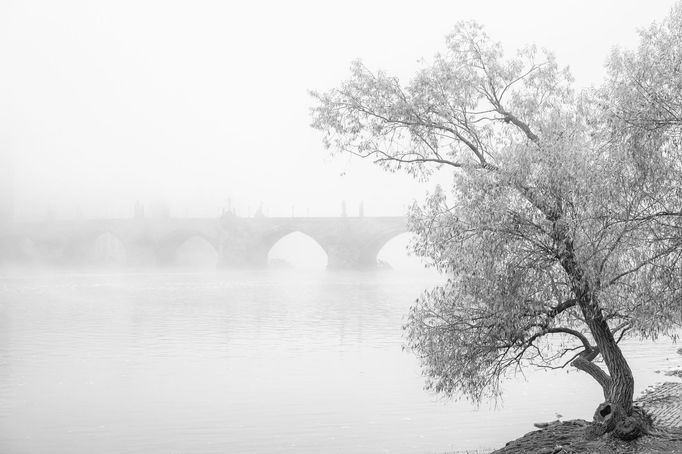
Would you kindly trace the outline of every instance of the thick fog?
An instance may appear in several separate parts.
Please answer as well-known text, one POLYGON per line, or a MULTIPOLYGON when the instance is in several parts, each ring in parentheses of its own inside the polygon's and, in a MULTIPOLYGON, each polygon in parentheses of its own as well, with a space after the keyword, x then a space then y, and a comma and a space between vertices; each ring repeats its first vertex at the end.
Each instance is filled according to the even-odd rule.
MULTIPOLYGON (((530 43, 553 51, 560 66, 570 66, 578 88, 599 84, 605 73, 604 64, 613 46, 634 47, 638 42, 637 30, 665 17, 675 0, 479 1, 446 0, 246 1, 212 0, 0 0, 0 453, 280 453, 295 454, 392 452, 397 454, 488 452, 531 430, 536 422, 591 418, 602 391, 589 375, 559 370, 523 371, 523 377, 503 381, 504 401, 445 400, 424 389, 419 360, 429 355, 409 348, 410 326, 432 323, 418 314, 432 298, 457 315, 432 325, 433 331, 473 329, 421 340, 429 348, 451 350, 443 361, 464 357, 465 390, 478 388, 494 348, 513 335, 504 352, 528 342, 516 360, 543 334, 575 331, 556 327, 554 317, 578 302, 602 317, 593 293, 583 291, 592 279, 576 264, 568 278, 581 283, 575 297, 552 308, 533 294, 528 311, 510 295, 510 323, 501 290, 523 281, 492 274, 495 266, 463 283, 491 277, 494 312, 489 325, 480 293, 462 301, 474 301, 475 321, 459 323, 460 302, 438 286, 449 278, 407 253, 406 209, 440 184, 451 184, 452 173, 443 171, 425 182, 383 171, 369 160, 329 154, 318 131, 311 129, 312 91, 335 89, 349 76, 351 62, 359 58, 373 71, 382 69, 406 82, 442 48, 456 21, 476 19, 510 53, 530 43), (477 327, 496 338, 473 347, 453 345, 461 339, 484 339, 477 327), (529 313, 538 336, 513 326, 529 313)), ((624 339, 621 345, 636 378, 634 396, 660 381, 664 370, 682 371, 679 345, 624 339)), ((651 316, 643 322, 620 324, 606 345, 613 351, 615 334, 650 326, 651 316)), ((619 400, 605 419, 620 429, 619 400)), ((584 355, 608 351, 584 341, 584 355)), ((554 243, 573 247, 573 239, 564 232, 554 243)), ((460 370, 460 363, 437 363, 436 369, 460 370)), ((572 257, 563 246, 557 254, 563 264, 572 257)), ((612 390, 627 385, 614 374, 612 390)), ((572 328, 581 318, 565 312, 572 328)), ((447 250, 448 263, 454 262, 455 249, 447 250)), ((607 325, 594 316, 590 326, 607 325)))
POLYGON ((570 65, 579 85, 597 84, 604 73, 603 63, 612 46, 636 43, 636 30, 665 15, 673 2, 573 2, 569 10, 547 2, 420 2, 356 2, 92 1, 4 0, 0 6, 0 144, 3 211, 11 204, 15 220, 131 217, 137 200, 152 214, 167 207, 173 217, 213 217, 229 204, 241 216, 252 215, 261 204, 267 216, 338 216, 342 199, 352 215, 363 201, 366 215, 401 215, 413 199, 420 199, 433 183, 417 183, 405 175, 388 175, 364 160, 328 156, 322 145, 320 134, 309 127, 312 100, 306 91, 331 89, 348 75, 349 62, 359 57, 372 69, 382 68, 408 79, 418 67, 418 60, 437 53, 456 20, 476 19, 510 50, 534 42, 555 52, 561 65, 570 65))

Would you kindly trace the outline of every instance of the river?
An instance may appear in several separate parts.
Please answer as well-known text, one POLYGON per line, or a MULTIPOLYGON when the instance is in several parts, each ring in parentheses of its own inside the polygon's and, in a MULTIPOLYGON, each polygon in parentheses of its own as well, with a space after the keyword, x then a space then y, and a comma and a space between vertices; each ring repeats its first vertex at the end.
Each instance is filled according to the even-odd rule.
MULTIPOLYGON (((408 308, 421 291, 437 283, 438 277, 428 273, 265 270, 261 271, 48 271, 0 273, 0 452, 7 454, 41 453, 435 453, 494 448, 533 429, 532 422, 552 420, 557 412, 565 418, 590 418, 601 394, 590 378, 572 371, 533 372, 506 383, 502 402, 474 406, 465 401, 448 401, 425 391, 415 357, 402 349, 401 326, 408 308)), ((663 341, 656 343, 629 342, 623 346, 636 374, 637 392, 665 378, 654 372, 682 364, 676 345, 663 341)))

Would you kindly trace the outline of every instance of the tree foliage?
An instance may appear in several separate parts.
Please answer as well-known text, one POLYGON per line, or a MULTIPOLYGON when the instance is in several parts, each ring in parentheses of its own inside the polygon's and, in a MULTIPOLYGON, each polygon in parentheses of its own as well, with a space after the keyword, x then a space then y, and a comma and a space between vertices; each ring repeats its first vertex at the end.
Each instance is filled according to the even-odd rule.
POLYGON ((381 71, 374 73, 360 62, 353 63, 350 78, 336 89, 314 94, 313 125, 324 133, 324 142, 330 150, 370 158, 390 171, 402 169, 419 178, 428 178, 436 167, 453 168, 453 184, 446 190, 439 188, 421 205, 415 205, 410 212, 411 229, 419 235, 414 250, 449 277, 445 284, 424 293, 410 312, 405 328, 409 347, 419 355, 430 388, 448 395, 464 395, 476 401, 500 394, 500 379, 527 366, 565 367, 570 364, 591 375, 602 386, 606 400, 620 406, 626 415, 632 413, 633 377, 618 344, 625 337, 675 336, 682 320, 682 151, 680 138, 682 111, 682 7, 678 5, 664 21, 642 32, 639 50, 614 52, 609 62, 607 79, 601 88, 575 92, 568 70, 560 68, 551 53, 528 46, 509 58, 477 23, 460 23, 446 39, 446 48, 406 84, 381 71), (594 361, 602 357, 605 368, 594 361))

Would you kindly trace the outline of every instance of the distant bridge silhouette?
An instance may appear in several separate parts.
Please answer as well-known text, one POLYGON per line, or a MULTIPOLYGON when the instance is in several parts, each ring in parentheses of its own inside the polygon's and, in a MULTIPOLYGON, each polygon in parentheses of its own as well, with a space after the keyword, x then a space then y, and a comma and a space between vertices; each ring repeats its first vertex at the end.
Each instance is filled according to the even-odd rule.
POLYGON ((218 259, 217 266, 232 267, 259 267, 267 265, 268 251, 283 237, 294 232, 306 234, 318 243, 327 254, 329 268, 348 268, 361 269, 377 267, 377 253, 392 238, 407 231, 407 217, 265 217, 243 218, 228 214, 220 218, 112 219, 73 221, 48 221, 13 225, 0 236, 0 261, 31 261, 54 264, 92 264, 95 245, 104 236, 110 236, 118 240, 123 247, 123 259, 127 265, 156 264, 171 264, 175 262, 180 247, 192 238, 202 238, 215 249, 218 259))

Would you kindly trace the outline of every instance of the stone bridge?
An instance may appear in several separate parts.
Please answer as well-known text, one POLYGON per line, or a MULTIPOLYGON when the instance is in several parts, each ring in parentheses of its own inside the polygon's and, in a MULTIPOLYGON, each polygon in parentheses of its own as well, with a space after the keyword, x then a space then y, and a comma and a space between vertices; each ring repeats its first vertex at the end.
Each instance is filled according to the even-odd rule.
POLYGON ((181 246, 191 239, 202 238, 216 250, 218 266, 235 267, 258 267, 267 265, 268 253, 275 243, 289 233, 300 232, 307 235, 317 242, 327 254, 329 268, 371 268, 377 265, 376 255, 385 243, 397 235, 407 231, 406 217, 272 217, 241 218, 233 215, 226 215, 221 218, 118 219, 73 221, 48 221, 36 223, 15 224, 0 234, 0 262, 30 262, 56 264, 93 264, 108 254, 118 255, 115 262, 135 266, 158 264, 173 264, 181 246), (103 237, 113 241, 116 247, 101 252, 103 237))

